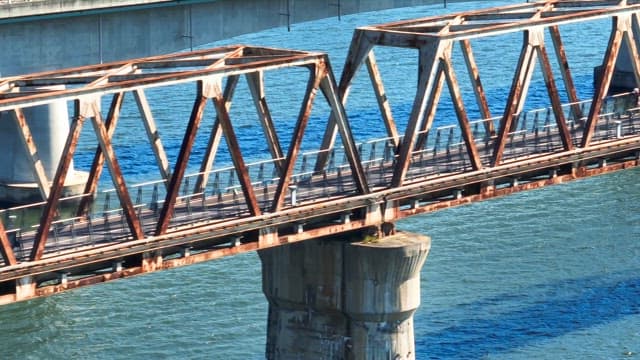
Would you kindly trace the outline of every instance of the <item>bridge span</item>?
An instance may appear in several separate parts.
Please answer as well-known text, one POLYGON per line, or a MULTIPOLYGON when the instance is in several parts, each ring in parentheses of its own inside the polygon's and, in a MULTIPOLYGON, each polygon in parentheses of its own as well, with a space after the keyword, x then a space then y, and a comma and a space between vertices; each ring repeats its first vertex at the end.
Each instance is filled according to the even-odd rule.
MULTIPOLYGON (((0 82, 2 120, 15 122, 43 201, 2 210, 0 220, 0 297, 2 304, 153 271, 176 267, 247 251, 286 248, 280 246, 333 235, 373 243, 395 233, 394 222, 404 217, 637 166, 640 160, 640 111, 637 98, 628 93, 610 94, 609 89, 621 43, 626 43, 633 57, 629 59, 639 70, 638 42, 639 4, 626 1, 581 1, 523 4, 356 29, 340 82, 335 80, 328 57, 322 53, 239 45, 3 78, 0 82), (610 17, 611 35, 603 60, 603 74, 591 99, 578 99, 562 42, 561 25, 610 17), (511 32, 522 33, 522 50, 502 115, 493 116, 482 87, 481 70, 474 61, 472 41, 511 32), (378 46, 417 48, 418 80, 415 100, 404 131, 397 128, 373 51, 378 46), (61 101, 73 105, 71 126, 55 176, 50 180, 44 171, 23 109, 61 101), (345 107, 353 78, 365 65, 380 111, 377 126, 384 127, 388 136, 361 144, 355 143, 345 107), (117 148, 117 124, 126 117, 135 118, 155 157, 160 179, 131 186, 120 165, 136 158, 117 148), (156 110, 168 103, 153 96, 167 87, 189 94, 182 143, 172 166, 164 148, 156 110), (239 78, 244 77, 258 122, 263 131, 268 157, 258 161, 242 150, 238 137, 243 122, 231 117, 239 78), (63 197, 63 187, 73 160, 82 149, 95 149, 84 191, 79 196, 63 197), (282 133, 270 110, 271 99, 280 96, 301 98, 288 144, 279 141, 282 133), (460 44, 481 120, 470 120, 453 65, 452 48, 460 44), (303 138, 314 119, 311 114, 318 92, 325 98, 326 116, 321 125, 327 127, 317 149, 302 151, 303 138), (522 111, 536 63, 540 63, 550 104, 549 108, 522 111), (455 106, 456 123, 436 128, 432 121, 445 83, 455 106), (304 85, 266 95, 271 73, 295 72, 304 85), (549 30, 568 102, 563 104, 544 39, 549 30), (205 153, 196 155, 193 144, 209 113, 213 114, 205 153), (228 167, 213 166, 224 139, 232 161, 228 167), (98 189, 105 164, 114 189, 98 189), (84 123, 91 122, 91 140, 81 136, 84 123), (127 108, 126 95, 133 96, 132 107, 127 108), (195 160, 198 169, 190 172, 195 160)), ((173 123, 179 106, 171 100, 173 123)))

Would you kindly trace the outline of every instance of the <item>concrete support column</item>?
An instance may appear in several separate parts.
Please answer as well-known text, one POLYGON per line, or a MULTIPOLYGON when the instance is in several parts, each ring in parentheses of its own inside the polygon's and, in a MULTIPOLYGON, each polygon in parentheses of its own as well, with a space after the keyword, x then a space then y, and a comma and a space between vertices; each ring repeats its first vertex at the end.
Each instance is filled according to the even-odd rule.
POLYGON ((316 240, 281 246, 259 251, 262 263, 263 291, 269 303, 266 355, 266 359, 342 359, 345 351, 347 324, 347 319, 341 311, 342 285, 342 243, 336 241, 316 240))
MULTIPOLYGON (((33 163, 20 138, 20 130, 9 114, 5 112, 0 114, 0 154, 4 154, 0 159, 0 185, 0 202, 17 203, 25 203, 42 201, 33 172, 33 163)), ((23 110, 27 123, 32 134, 38 157, 42 162, 47 179, 51 182, 55 175, 69 131, 69 115, 66 102, 58 101, 47 105, 25 108, 23 110)), ((82 192, 88 175, 84 172, 74 171, 72 162, 65 184, 65 196, 82 192)))
POLYGON ((430 246, 429 237, 413 234, 400 233, 375 242, 363 243, 353 243, 345 246, 345 258, 350 260, 345 263, 345 299, 344 310, 350 321, 349 333, 352 340, 352 352, 348 358, 366 360, 415 359, 415 352, 413 314, 420 304, 420 271, 426 259, 430 246))
POLYGON ((420 304, 420 270, 426 259, 430 246, 430 239, 426 236, 403 233, 372 241, 354 243, 333 239, 322 239, 281 246, 259 251, 262 262, 263 280, 263 290, 269 302, 269 309, 266 354, 266 359, 415 359, 412 315, 420 304))

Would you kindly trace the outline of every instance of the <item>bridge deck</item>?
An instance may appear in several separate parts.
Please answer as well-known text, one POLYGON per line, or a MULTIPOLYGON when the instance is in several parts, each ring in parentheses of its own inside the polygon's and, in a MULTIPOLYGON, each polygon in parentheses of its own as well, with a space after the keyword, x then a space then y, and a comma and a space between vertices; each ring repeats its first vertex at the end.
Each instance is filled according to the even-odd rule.
MULTIPOLYGON (((550 172, 575 163, 577 158, 600 169, 606 159, 624 160, 637 159, 637 143, 640 139, 640 116, 635 108, 601 116, 594 135, 593 154, 579 152, 577 157, 565 156, 556 126, 547 120, 526 125, 526 118, 522 119, 517 129, 511 133, 506 149, 504 166, 491 168, 490 163, 495 137, 482 136, 482 122, 475 123, 477 144, 485 170, 474 172, 462 142, 456 136, 453 125, 433 130, 433 139, 428 139, 426 148, 414 152, 407 184, 416 184, 425 190, 412 194, 409 213, 434 210, 459 203, 455 201, 476 194, 468 187, 492 180, 500 180, 495 185, 512 187, 543 179, 543 183, 559 174, 550 172), (632 141, 631 152, 617 149, 615 154, 609 155, 608 146, 632 141), (531 166, 546 156, 551 160, 541 165, 531 166), (457 177, 463 179, 443 185, 443 181, 457 177)), ((184 241, 172 241, 171 246, 179 245, 181 254, 189 247, 201 251, 240 245, 257 239, 242 238, 246 233, 226 230, 231 222, 241 225, 255 221, 234 182, 232 169, 214 170, 209 176, 218 179, 211 185, 210 192, 194 193, 187 176, 183 186, 184 190, 175 208, 169 234, 188 228, 196 235, 200 230, 207 238, 206 243, 201 245, 202 237, 197 237, 197 241, 185 237, 184 241), (230 174, 223 182, 230 186, 220 186, 220 175, 230 174)), ((108 190, 103 198, 97 200, 89 217, 61 217, 51 225, 44 260, 81 252, 94 251, 120 244, 125 245, 133 241, 121 208, 112 206, 108 190)), ((308 158, 304 155, 286 200, 286 209, 321 208, 325 205, 348 203, 350 197, 356 196, 356 188, 348 166, 341 157, 339 149, 333 151, 328 170, 317 175, 307 169, 308 158)), ((389 189, 395 157, 390 139, 380 139, 360 146, 361 159, 372 194, 368 198, 391 195, 389 189)), ((136 208, 146 237, 153 238, 161 206, 163 181, 138 185, 136 208)), ((261 209, 267 214, 276 189, 276 178, 268 178, 268 174, 275 174, 274 160, 253 165, 263 174, 254 185, 261 209)), ((20 261, 28 260, 38 225, 18 227, 14 219, 14 226, 8 229, 17 257, 20 261)), ((284 220, 293 238, 313 227, 313 223, 324 216, 320 213, 317 218, 305 214, 284 220)), ((13 215, 25 220, 29 211, 37 211, 37 206, 24 206, 2 211, 7 218, 13 215)), ((579 145, 582 129, 580 123, 570 122, 574 143, 579 145)), ((351 222, 344 217, 353 215, 350 209, 344 208, 340 222, 351 222)), ((529 113, 529 118, 544 118, 540 114, 548 110, 529 113)), ((354 223, 353 229, 367 225, 354 223)), ((287 231, 280 230, 280 236, 287 236, 287 231)))

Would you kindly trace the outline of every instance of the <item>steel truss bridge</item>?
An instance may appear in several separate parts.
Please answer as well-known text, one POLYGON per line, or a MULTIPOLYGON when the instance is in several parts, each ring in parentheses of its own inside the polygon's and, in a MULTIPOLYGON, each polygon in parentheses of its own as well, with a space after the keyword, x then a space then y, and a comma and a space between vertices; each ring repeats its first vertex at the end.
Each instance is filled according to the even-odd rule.
POLYGON ((640 154, 640 110, 628 94, 611 95, 609 89, 622 42, 627 45, 636 80, 640 85, 639 18, 640 4, 636 1, 544 1, 366 27, 356 29, 340 82, 335 80, 326 54, 246 46, 230 46, 0 79, 0 121, 16 122, 43 201, 0 211, 0 303, 6 303, 143 273, 328 235, 354 231, 382 235, 391 233, 396 220, 422 213, 622 169, 638 166, 640 154), (592 99, 578 99, 562 41, 560 26, 571 23, 593 21, 605 18, 613 23, 602 66, 602 75, 592 99), (490 111, 470 41, 512 32, 522 33, 522 48, 503 113, 495 117, 490 111), (160 172, 159 180, 133 185, 126 183, 113 139, 127 92, 132 95, 160 172), (398 131, 373 51, 378 46, 418 49, 418 86, 405 132, 398 131), (54 179, 47 179, 23 109, 57 102, 72 104, 74 112, 63 153, 54 179), (177 85, 195 87, 195 94, 177 159, 170 165, 146 92, 177 85), (309 71, 301 105, 289 144, 283 148, 266 96, 264 74, 294 68, 309 71), (344 109, 353 79, 363 64, 367 68, 387 137, 356 144, 344 109), (251 163, 242 152, 230 110, 239 78, 245 77, 271 157, 251 163), (78 147, 96 148, 83 195, 64 197, 64 184, 78 147), (300 151, 318 89, 331 111, 319 150, 307 152, 300 151), (470 120, 453 66, 452 49, 459 43, 482 120, 470 120), (186 174, 196 137, 209 101, 216 111, 199 172, 186 174), (551 107, 524 113, 523 109, 536 62, 540 63, 551 107), (458 124, 442 127, 432 126, 445 82, 453 102, 458 124), (544 35, 548 30, 569 103, 562 105, 544 35), (212 165, 224 137, 233 164, 223 168, 212 165), (98 182, 106 165, 114 189, 98 190, 98 182), (90 122, 94 138, 84 145, 80 136, 85 122, 90 122), (29 213, 37 219, 29 223, 29 213))

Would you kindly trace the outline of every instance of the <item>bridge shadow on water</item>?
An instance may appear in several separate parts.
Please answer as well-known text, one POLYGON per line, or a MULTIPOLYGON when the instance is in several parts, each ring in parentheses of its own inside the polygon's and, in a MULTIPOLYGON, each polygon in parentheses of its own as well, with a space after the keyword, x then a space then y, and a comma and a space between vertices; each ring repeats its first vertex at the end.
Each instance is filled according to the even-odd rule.
POLYGON ((527 289, 526 293, 505 294, 455 306, 443 311, 430 312, 428 301, 423 301, 423 311, 419 314, 417 323, 424 323, 424 328, 416 328, 416 351, 420 358, 439 359, 477 359, 493 354, 505 353, 523 347, 562 336, 569 333, 596 327, 620 320, 627 316, 640 314, 640 279, 636 270, 622 273, 612 273, 600 276, 595 276, 537 285, 527 289))

